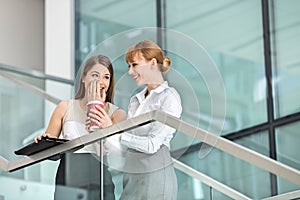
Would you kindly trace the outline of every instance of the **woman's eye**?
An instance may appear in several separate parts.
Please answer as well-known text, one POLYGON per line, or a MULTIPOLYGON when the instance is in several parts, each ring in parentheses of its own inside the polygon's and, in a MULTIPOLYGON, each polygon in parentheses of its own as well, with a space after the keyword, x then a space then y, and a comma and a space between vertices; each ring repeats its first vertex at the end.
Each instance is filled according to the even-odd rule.
POLYGON ((130 64, 132 65, 128 65, 128 68, 132 67, 133 68, 134 68, 138 65, 135 63, 130 64))
POLYGON ((92 77, 99 77, 99 75, 97 74, 92 74, 92 77))
POLYGON ((110 79, 110 76, 105 76, 104 78, 108 80, 110 79))

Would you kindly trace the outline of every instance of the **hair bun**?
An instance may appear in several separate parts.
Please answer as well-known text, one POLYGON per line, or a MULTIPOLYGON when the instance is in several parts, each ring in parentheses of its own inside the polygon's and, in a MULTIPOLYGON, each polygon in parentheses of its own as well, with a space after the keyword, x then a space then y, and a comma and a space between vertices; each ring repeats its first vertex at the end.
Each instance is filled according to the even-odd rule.
POLYGON ((162 65, 162 72, 168 72, 169 68, 170 70, 171 61, 169 57, 164 57, 162 65))

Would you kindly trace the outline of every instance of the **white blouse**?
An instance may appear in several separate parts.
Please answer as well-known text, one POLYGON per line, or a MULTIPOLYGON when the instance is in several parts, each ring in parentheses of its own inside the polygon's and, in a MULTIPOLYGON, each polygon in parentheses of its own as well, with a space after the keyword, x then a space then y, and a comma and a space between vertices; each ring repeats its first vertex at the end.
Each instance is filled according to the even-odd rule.
MULTIPOLYGON (((131 98, 128 108, 128 119, 150 111, 156 110, 160 110, 166 113, 179 118, 182 112, 181 100, 179 95, 175 89, 168 86, 168 82, 166 81, 155 89, 151 91, 149 95, 145 99, 146 88, 131 98)), ((164 145, 170 148, 170 142, 173 137, 173 135, 176 130, 162 123, 156 121, 149 124, 144 125, 127 132, 122 133, 121 139, 121 143, 127 147, 145 153, 152 154, 156 152, 164 145)))

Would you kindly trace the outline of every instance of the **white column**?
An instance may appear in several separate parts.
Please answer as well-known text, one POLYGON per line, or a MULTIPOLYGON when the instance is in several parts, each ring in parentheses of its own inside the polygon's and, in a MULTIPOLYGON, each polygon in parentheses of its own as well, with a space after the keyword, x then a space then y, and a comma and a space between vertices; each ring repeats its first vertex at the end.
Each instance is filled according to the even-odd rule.
MULTIPOLYGON (((45 73, 51 75, 69 79, 73 79, 74 63, 74 0, 45 0, 45 73)), ((71 98, 72 94, 71 88, 68 84, 55 83, 52 81, 47 81, 46 86, 46 91, 56 97, 60 99, 67 99, 71 98)), ((46 107, 45 114, 45 126, 47 126, 48 119, 52 113, 54 105, 50 107, 46 107)))
MULTIPOLYGON (((62 78, 73 79, 74 67, 74 5, 73 7, 74 1, 72 0, 45 0, 45 73, 51 75, 62 77, 62 78)), ((70 90, 62 84, 57 84, 52 81, 48 81, 46 87, 46 91, 61 99, 69 99, 71 94, 70 90)))
POLYGON ((73 78, 73 74, 74 36, 74 11, 73 0, 45 0, 45 73, 70 79, 73 78))
MULTIPOLYGON (((74 63, 74 0, 45 0, 45 73, 47 74, 56 76, 68 79, 73 79, 74 63)), ((69 85, 60 83, 56 83, 52 81, 47 81, 45 89, 47 93, 51 94, 56 97, 60 99, 70 99, 72 95, 72 89, 69 85)), ((41 180, 51 179, 48 174, 54 175, 51 177, 54 184, 56 169, 57 168, 53 166, 58 163, 46 163, 42 164, 41 168, 41 180)), ((56 106, 52 103, 47 102, 45 105, 45 128, 47 128, 50 118, 56 106)))

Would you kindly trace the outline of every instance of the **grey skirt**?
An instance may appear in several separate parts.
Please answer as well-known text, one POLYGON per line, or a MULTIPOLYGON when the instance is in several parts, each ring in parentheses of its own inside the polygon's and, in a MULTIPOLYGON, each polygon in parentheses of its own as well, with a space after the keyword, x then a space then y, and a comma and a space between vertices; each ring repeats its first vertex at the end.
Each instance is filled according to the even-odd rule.
POLYGON ((128 151, 125 170, 123 177, 123 191, 120 200, 177 200, 177 179, 171 157, 169 151, 167 147, 163 146, 159 151, 151 155, 133 151, 129 152, 128 151))

